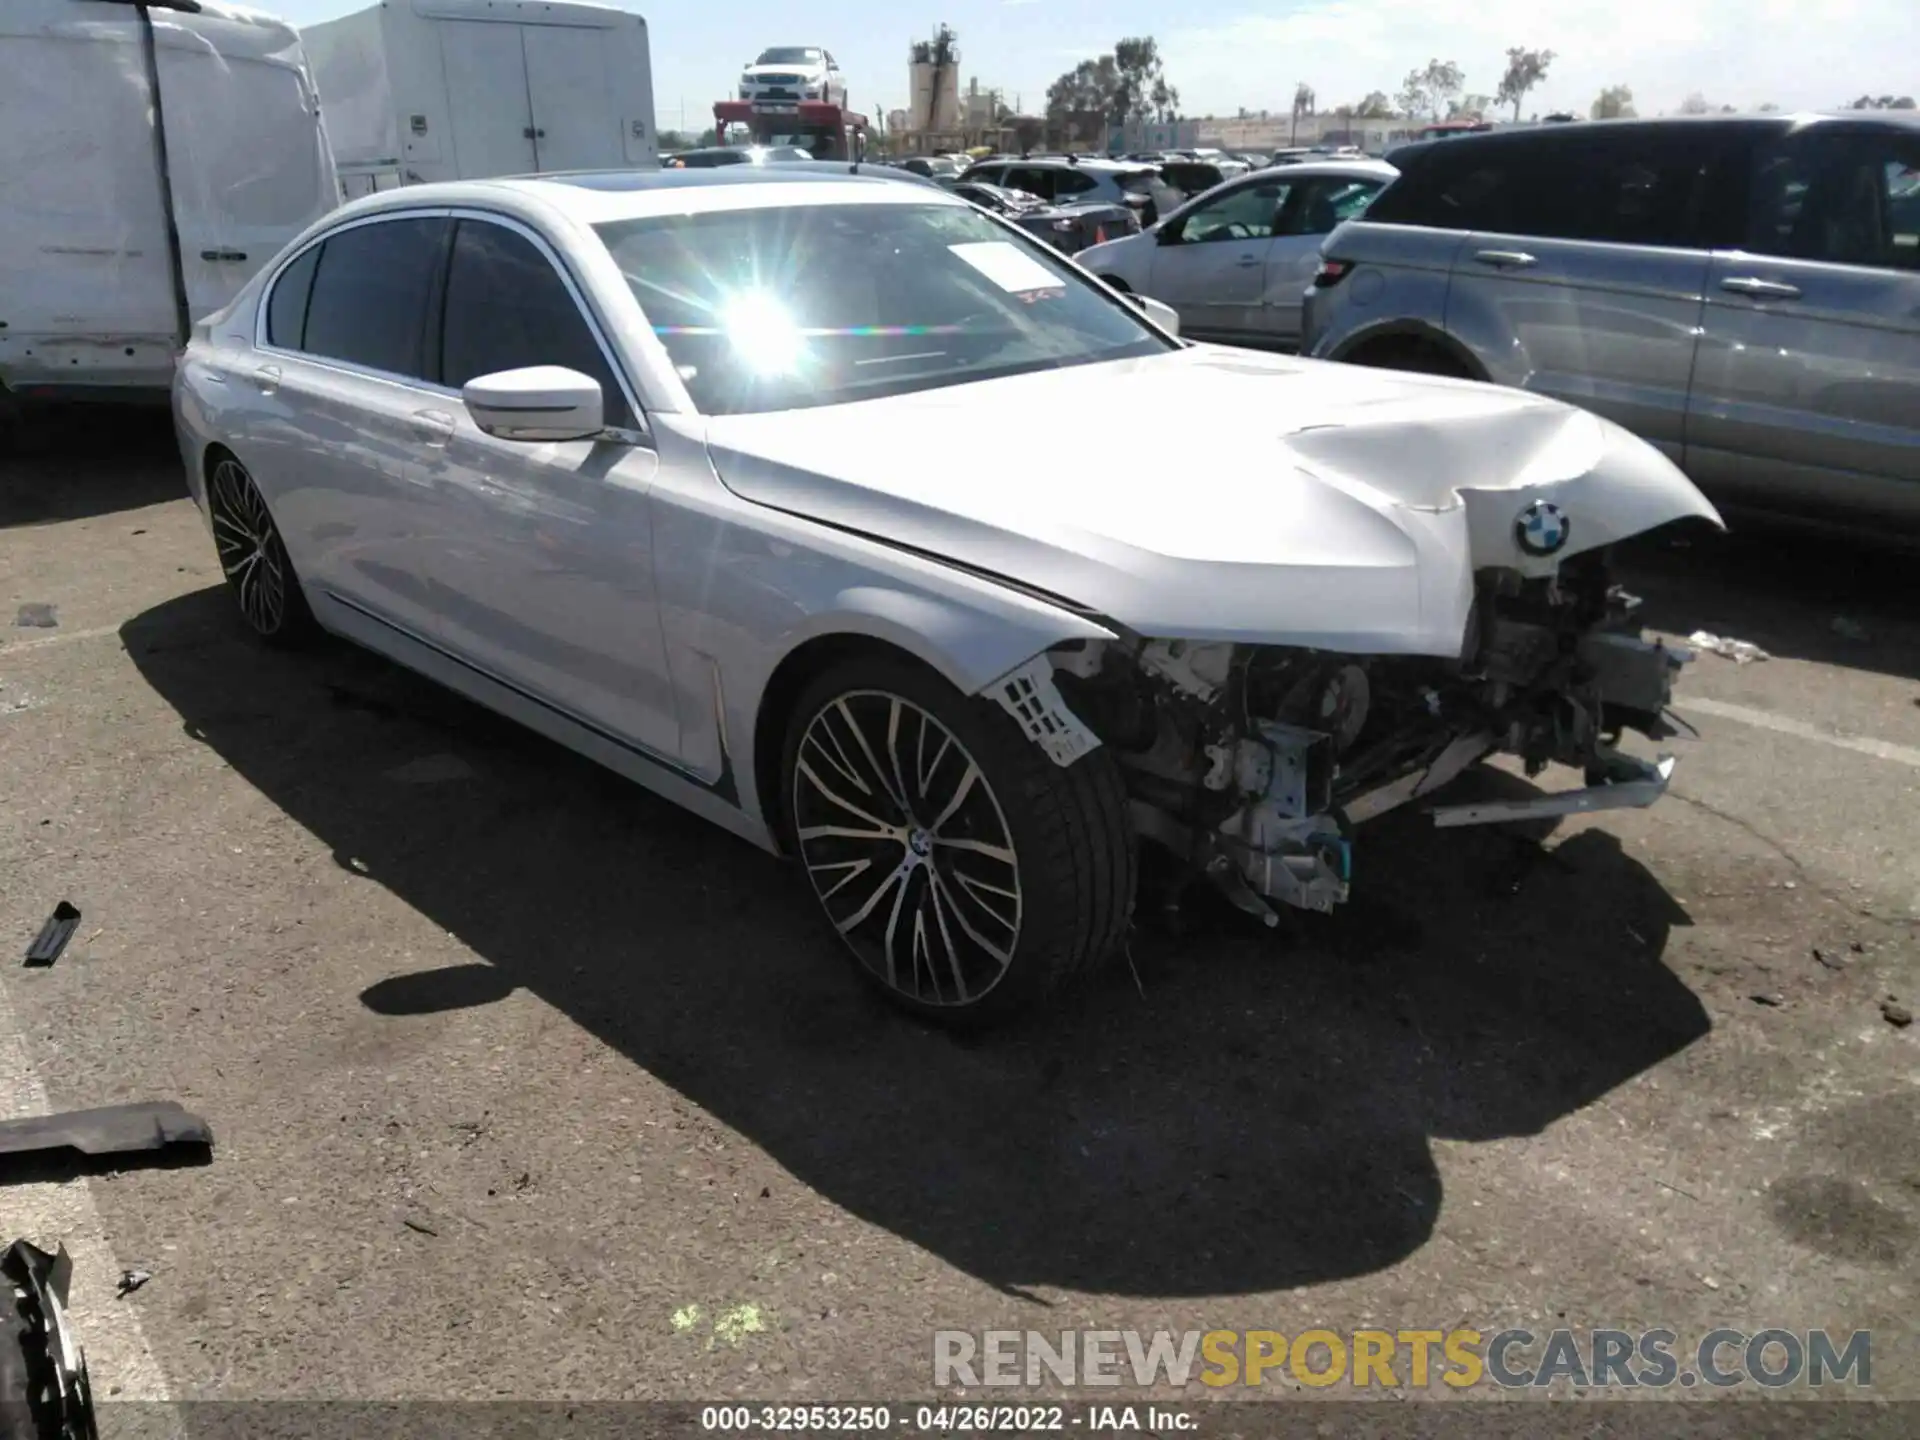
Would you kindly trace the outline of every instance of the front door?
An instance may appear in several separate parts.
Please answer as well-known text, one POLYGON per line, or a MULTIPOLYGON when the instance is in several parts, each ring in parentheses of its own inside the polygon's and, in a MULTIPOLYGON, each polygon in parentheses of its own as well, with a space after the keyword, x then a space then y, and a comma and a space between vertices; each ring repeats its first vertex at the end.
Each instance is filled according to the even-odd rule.
POLYGON ((532 173, 540 168, 535 147, 535 127, 529 98, 527 65, 519 25, 481 21, 437 21, 449 108, 453 160, 458 178, 479 178, 532 173))
POLYGON ((1714 253, 1688 415, 1686 465, 1700 483, 1733 499, 1920 532, 1920 218, 1920 135, 1822 128, 1783 137, 1756 152, 1748 179, 1748 226, 1743 247, 1714 253))
MULTIPOLYGON (((608 441, 527 444, 485 435, 454 399, 455 420, 444 446, 428 454, 424 469, 437 498, 438 532, 422 563, 437 593, 445 644, 466 663, 576 720, 664 759, 678 756, 680 737, 655 593, 650 493, 659 463, 652 449, 608 441)), ((633 427, 632 407, 599 335, 552 259, 523 231, 491 220, 460 219, 446 282, 440 379, 452 390, 483 374, 537 365, 559 365, 590 375, 601 383, 609 426, 633 427)))
POLYGON ((1290 188, 1287 181, 1265 176, 1227 189, 1167 223, 1157 234, 1148 293, 1179 311, 1183 336, 1243 339, 1258 334, 1268 252, 1273 240, 1277 213, 1290 188))
POLYGON ((536 167, 541 172, 617 168, 625 164, 624 144, 615 118, 622 112, 609 91, 608 35, 606 31, 558 26, 518 26, 524 49, 527 91, 530 95, 536 167))

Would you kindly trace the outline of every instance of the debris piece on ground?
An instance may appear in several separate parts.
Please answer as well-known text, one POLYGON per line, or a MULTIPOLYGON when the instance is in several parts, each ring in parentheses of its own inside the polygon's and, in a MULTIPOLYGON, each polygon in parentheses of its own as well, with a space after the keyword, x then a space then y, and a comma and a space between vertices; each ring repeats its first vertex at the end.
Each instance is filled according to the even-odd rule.
POLYGON ((15 623, 16 628, 59 628, 56 616, 56 606, 48 603, 25 603, 18 607, 15 623))
POLYGON ((1912 1024, 1913 1018, 1912 1012, 1909 1008, 1889 999, 1881 1003, 1880 1009, 1884 1019, 1897 1028, 1905 1028, 1912 1024))
POLYGON ((72 1440, 95 1440, 97 1429, 84 1355, 74 1339, 66 1315, 73 1263, 63 1244, 52 1256, 23 1239, 14 1241, 0 1257, 0 1278, 11 1292, 11 1303, 0 1307, 0 1432, 72 1440), (24 1418, 32 1430, 14 1423, 16 1414, 24 1418))
POLYGON ((117 1295, 126 1296, 141 1288, 153 1278, 151 1273, 142 1269, 130 1268, 123 1271, 117 1286, 117 1295))
POLYGON ((1767 652, 1751 642, 1720 636, 1704 631, 1697 631, 1688 637, 1688 643, 1693 646, 1710 651, 1743 665, 1755 661, 1763 661, 1771 658, 1767 652))
POLYGON ((1830 628, 1836 634, 1846 639, 1864 642, 1870 638, 1867 629, 1857 621, 1847 617, 1842 616, 1833 618, 1830 628))
POLYGON ((1749 997, 1753 1003, 1771 1008, 1776 1008, 1785 1003, 1780 995, 1772 993, 1755 993, 1749 997))
POLYGON ((386 771, 384 776, 387 780, 408 784, 432 784, 469 779, 476 775, 473 767, 459 756, 444 752, 418 758, 386 771))
POLYGON ((82 916, 82 912, 68 901, 63 900, 57 904, 51 915, 26 951, 26 964, 33 966, 50 966, 57 960, 69 942, 82 916))
POLYGON ((405 1227, 424 1235, 436 1237, 439 1232, 424 1222, 410 1217, 402 1216, 402 1223, 405 1227))
POLYGON ((0 1155, 70 1148, 87 1155, 162 1149, 175 1144, 212 1146, 212 1134, 205 1121, 172 1101, 150 1101, 0 1121, 0 1155))

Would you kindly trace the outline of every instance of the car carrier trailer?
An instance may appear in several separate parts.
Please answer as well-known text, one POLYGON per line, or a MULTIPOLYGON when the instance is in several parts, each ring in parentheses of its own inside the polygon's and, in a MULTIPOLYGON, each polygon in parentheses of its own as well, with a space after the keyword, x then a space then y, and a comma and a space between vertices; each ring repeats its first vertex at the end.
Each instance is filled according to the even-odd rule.
POLYGON ((799 102, 790 110, 757 109, 750 101, 721 101, 714 106, 716 140, 718 144, 791 145, 810 150, 816 159, 857 161, 865 158, 868 133, 867 117, 824 102, 799 102))

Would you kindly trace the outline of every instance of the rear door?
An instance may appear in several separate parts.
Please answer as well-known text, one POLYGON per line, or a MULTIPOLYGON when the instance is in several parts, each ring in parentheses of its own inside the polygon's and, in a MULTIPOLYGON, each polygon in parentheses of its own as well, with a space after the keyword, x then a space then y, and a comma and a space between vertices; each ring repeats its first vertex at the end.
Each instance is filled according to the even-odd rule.
POLYGON ((445 21, 439 23, 441 53, 447 89, 456 173, 462 179, 531 173, 539 168, 521 25, 481 21, 445 21))
POLYGON ((1304 296, 1319 266, 1321 245, 1335 227, 1361 214, 1385 183, 1383 179, 1322 176, 1295 181, 1280 208, 1275 236, 1267 251, 1259 325, 1263 338, 1284 346, 1297 346, 1301 339, 1304 296))
POLYGON ((1699 482, 1732 498, 1857 522, 1862 519, 1920 531, 1920 133, 1892 128, 1822 124, 1779 136, 1759 146, 1732 192, 1744 221, 1737 245, 1714 252, 1688 420, 1686 463, 1699 482))
POLYGON ((220 308, 301 229, 340 202, 320 126, 318 101, 303 70, 283 57, 255 55, 258 43, 232 33, 233 21, 157 10, 152 15, 176 222, 190 315, 197 320, 220 308))
POLYGON ((1277 215, 1290 190, 1290 181, 1267 175, 1227 187, 1164 225, 1156 234, 1148 293, 1179 311, 1183 335, 1244 339, 1257 336, 1262 328, 1261 311, 1268 252, 1273 240, 1277 215))
POLYGON ((1678 461, 1683 451, 1687 396, 1709 260, 1699 228, 1708 162, 1726 142, 1720 128, 1667 125, 1554 136, 1552 144, 1469 140, 1459 153, 1486 157, 1463 182, 1471 232, 1455 258, 1445 324, 1480 354, 1499 356, 1505 369, 1495 377, 1586 408, 1626 426, 1678 461))
POLYGON ((526 90, 530 97, 536 169, 551 171, 621 167, 626 161, 615 99, 610 88, 608 31, 548 25, 518 26, 524 49, 526 90))

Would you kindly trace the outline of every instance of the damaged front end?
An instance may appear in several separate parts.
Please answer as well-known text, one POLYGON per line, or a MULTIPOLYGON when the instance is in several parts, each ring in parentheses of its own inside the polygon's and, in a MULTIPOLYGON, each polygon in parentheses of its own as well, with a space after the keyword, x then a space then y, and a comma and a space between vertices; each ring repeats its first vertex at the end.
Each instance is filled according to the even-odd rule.
POLYGON ((1651 804, 1665 791, 1673 761, 1647 764, 1617 748, 1628 729, 1658 741, 1676 733, 1666 714, 1674 678, 1691 653, 1643 638, 1632 618, 1638 602, 1610 583, 1603 553, 1570 556, 1550 577, 1528 577, 1506 568, 1482 570, 1457 657, 1347 655, 1283 646, 1136 638, 1074 643, 1051 652, 1052 679, 1064 704, 1118 759, 1127 778, 1136 830, 1204 872, 1241 907, 1275 924, 1274 903, 1325 912, 1349 896, 1354 826, 1429 793, 1496 752, 1517 755, 1530 777, 1554 763, 1581 771, 1585 786, 1520 802, 1440 808, 1433 812, 1438 825, 1481 824, 1651 804))

